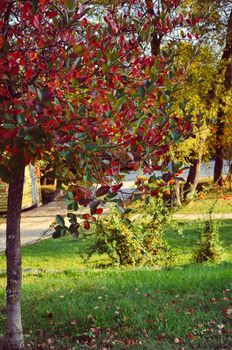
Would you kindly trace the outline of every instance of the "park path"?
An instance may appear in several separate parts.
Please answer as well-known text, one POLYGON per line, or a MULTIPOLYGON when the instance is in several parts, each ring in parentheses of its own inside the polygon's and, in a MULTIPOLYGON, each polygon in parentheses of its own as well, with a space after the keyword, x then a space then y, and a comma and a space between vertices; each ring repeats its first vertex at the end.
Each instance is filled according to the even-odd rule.
MULTIPOLYGON (((35 208, 22 212, 21 227, 21 241, 22 245, 34 243, 39 240, 48 237, 52 234, 53 230, 50 226, 54 221, 57 214, 66 215, 67 213, 66 207, 64 202, 61 198, 57 200, 49 203, 41 206, 42 207, 35 208)), ((177 214, 173 214, 175 219, 184 220, 196 220, 207 219, 208 215, 206 214, 177 214)), ((0 223, 0 252, 3 252, 5 249, 5 233, 6 227, 5 223, 0 223)), ((232 212, 227 214, 212 214, 213 219, 232 219, 232 212)))
MULTIPOLYGON (((49 226, 54 222, 56 214, 65 215, 67 212, 65 204, 63 200, 57 200, 44 205, 39 207, 28 210, 22 212, 21 223, 21 241, 22 245, 35 242, 40 239, 47 236, 51 235, 53 230, 49 226)), ((6 224, 1 222, 0 227, 0 252, 5 251, 5 236, 6 224)))

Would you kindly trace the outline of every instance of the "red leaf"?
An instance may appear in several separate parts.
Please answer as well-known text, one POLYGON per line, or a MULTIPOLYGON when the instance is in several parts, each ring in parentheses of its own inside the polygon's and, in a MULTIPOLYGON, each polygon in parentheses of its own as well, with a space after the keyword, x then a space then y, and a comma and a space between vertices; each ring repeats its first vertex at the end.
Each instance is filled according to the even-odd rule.
POLYGON ((90 225, 89 221, 85 221, 84 223, 84 227, 87 231, 88 230, 90 229, 90 225))
POLYGON ((103 212, 103 208, 99 208, 96 210, 96 214, 101 214, 103 212))
POLYGON ((113 193, 117 193, 120 188, 121 188, 123 184, 121 182, 120 184, 112 186, 111 190, 112 190, 113 193))
POLYGON ((110 186, 101 186, 96 192, 96 196, 99 197, 107 194, 110 188, 110 186))
POLYGON ((36 28, 40 31, 41 29, 41 20, 42 20, 41 16, 37 15, 35 15, 33 19, 33 23, 36 28))
POLYGON ((153 196, 157 196, 159 192, 159 190, 154 190, 152 191, 151 191, 150 195, 153 196))
POLYGON ((84 220, 88 220, 90 217, 91 216, 87 213, 85 214, 83 214, 82 217, 84 220))

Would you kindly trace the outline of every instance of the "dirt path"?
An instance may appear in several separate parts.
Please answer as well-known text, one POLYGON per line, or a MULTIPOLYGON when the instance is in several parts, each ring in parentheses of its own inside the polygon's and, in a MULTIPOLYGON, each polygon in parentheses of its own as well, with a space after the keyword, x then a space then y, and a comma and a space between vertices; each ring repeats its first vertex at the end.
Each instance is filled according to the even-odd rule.
MULTIPOLYGON (((22 212, 21 227, 21 241, 22 245, 29 243, 33 243, 42 237, 49 235, 51 235, 52 231, 50 227, 51 223, 54 222, 56 214, 65 215, 67 212, 65 204, 62 200, 56 200, 58 201, 51 202, 47 204, 37 208, 35 208, 22 212)), ((0 227, 0 252, 5 250, 5 236, 6 224, 1 222, 0 227)))
MULTIPOLYGON (((207 220, 205 219, 209 218, 209 214, 174 214, 174 218, 180 220, 196 220, 200 219, 201 220, 207 220)), ((213 219, 219 220, 222 219, 232 219, 232 213, 216 213, 211 215, 213 219)))

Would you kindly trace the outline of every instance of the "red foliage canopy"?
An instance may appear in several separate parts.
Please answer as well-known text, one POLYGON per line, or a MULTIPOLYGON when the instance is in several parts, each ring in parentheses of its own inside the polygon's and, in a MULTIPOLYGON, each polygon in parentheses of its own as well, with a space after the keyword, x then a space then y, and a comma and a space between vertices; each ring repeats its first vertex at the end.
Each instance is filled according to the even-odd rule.
POLYGON ((169 160, 168 150, 171 143, 181 136, 188 127, 172 111, 172 92, 181 81, 184 71, 173 64, 173 51, 168 43, 158 56, 151 55, 144 44, 155 29, 161 36, 172 31, 184 20, 181 14, 170 17, 169 12, 178 6, 179 1, 170 0, 165 2, 162 13, 152 7, 152 1, 144 2, 137 0, 128 2, 120 1, 115 5, 109 6, 103 19, 95 17, 91 11, 93 7, 84 8, 81 3, 78 7, 75 1, 57 0, 22 1, 2 0, 0 20, 0 105, 1 109, 0 132, 0 176, 10 182, 12 171, 16 172, 18 167, 40 159, 46 159, 51 165, 54 176, 67 182, 72 181, 77 185, 76 199, 85 200, 89 192, 83 189, 83 179, 87 185, 94 183, 107 184, 106 176, 118 176, 122 167, 133 169, 146 166, 146 171, 150 172, 160 166, 160 158, 166 165, 169 160))

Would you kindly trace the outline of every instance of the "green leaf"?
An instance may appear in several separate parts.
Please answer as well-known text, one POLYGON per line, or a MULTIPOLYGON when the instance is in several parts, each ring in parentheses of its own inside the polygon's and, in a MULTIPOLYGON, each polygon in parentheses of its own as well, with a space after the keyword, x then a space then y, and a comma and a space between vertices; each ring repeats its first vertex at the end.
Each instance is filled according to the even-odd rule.
POLYGON ((102 163, 103 161, 103 164, 108 165, 110 164, 110 161, 106 159, 103 159, 102 163))
POLYGON ((82 45, 77 45, 75 48, 75 53, 79 53, 83 51, 83 49, 82 45))
POLYGON ((72 223, 69 228, 69 232, 77 238, 78 238, 80 234, 78 230, 78 229, 80 225, 77 223, 72 223))
POLYGON ((124 215, 125 211, 124 211, 123 207, 122 207, 118 205, 116 205, 116 207, 118 211, 121 215, 124 215))
POLYGON ((43 99, 43 93, 41 89, 39 88, 37 88, 37 94, 40 101, 44 100, 43 99))
POLYGON ((129 208, 124 211, 125 214, 130 214, 128 213, 132 212, 132 209, 129 208))
POLYGON ((136 91, 138 96, 142 98, 144 98, 145 94, 145 90, 143 86, 139 85, 138 87, 137 85, 136 91))
POLYGON ((75 135, 79 140, 83 140, 87 138, 88 134, 85 132, 83 132, 79 134, 75 134, 75 135))
POLYGON ((24 137, 24 140, 27 141, 31 141, 33 138, 30 134, 26 134, 24 137))
POLYGON ((65 0, 64 2, 65 6, 69 9, 68 10, 72 11, 76 8, 77 4, 76 0, 65 0))
POLYGON ((70 191, 68 191, 67 194, 68 199, 70 200, 74 200, 74 196, 72 192, 70 191))
POLYGON ((72 210, 76 211, 78 208, 78 204, 75 200, 72 204, 71 209, 72 210))
POLYGON ((85 112, 85 111, 87 107, 84 105, 83 105, 78 109, 78 113, 80 113, 81 115, 81 113, 85 112))
POLYGON ((108 63, 103 63, 102 66, 102 71, 104 75, 108 70, 109 68, 110 67, 106 64, 108 63))
POLYGON ((68 213, 67 216, 69 220, 70 223, 73 224, 77 224, 77 219, 76 215, 72 213, 68 213))
POLYGON ((73 104, 70 102, 68 102, 68 104, 70 108, 70 110, 74 113, 75 112, 75 108, 73 104))
POLYGON ((25 121, 25 117, 24 114, 20 114, 16 116, 17 121, 20 126, 24 125, 25 121))
POLYGON ((85 148, 86 151, 98 152, 102 149, 100 147, 94 144, 85 144, 84 148, 85 148))
POLYGON ((148 180, 148 183, 152 183, 156 181, 156 176, 155 175, 151 175, 148 180))
POLYGON ((6 123, 2 124, 3 128, 8 129, 14 129, 16 126, 14 124, 10 123, 6 123))
POLYGON ((115 105, 116 105, 117 111, 118 109, 119 113, 122 107, 125 102, 125 96, 121 96, 123 97, 118 98, 115 105))
POLYGON ((56 96, 54 100, 55 105, 60 105, 60 102, 58 98, 56 96))
POLYGON ((126 225, 131 226, 131 220, 127 218, 124 218, 124 223, 125 221, 126 225))
POLYGON ((65 226, 65 222, 63 217, 60 215, 56 215, 56 221, 58 224, 59 225, 63 227, 65 226))
POLYGON ((74 62, 74 64, 73 62, 74 67, 78 67, 79 66, 81 62, 81 58, 79 57, 77 57, 74 62))

